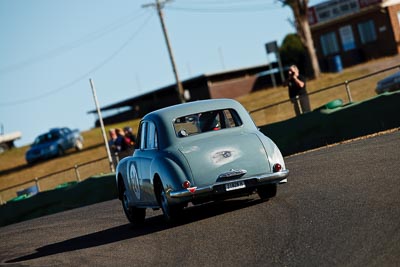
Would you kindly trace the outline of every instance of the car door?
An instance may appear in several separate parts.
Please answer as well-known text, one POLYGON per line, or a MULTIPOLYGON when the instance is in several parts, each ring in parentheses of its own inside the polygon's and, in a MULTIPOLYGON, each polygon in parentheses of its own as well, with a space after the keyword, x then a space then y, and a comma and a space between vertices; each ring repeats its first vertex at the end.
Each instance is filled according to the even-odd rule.
POLYGON ((68 128, 62 128, 61 131, 63 136, 64 148, 67 149, 68 149, 74 146, 74 138, 70 129, 68 128))
POLYGON ((152 204, 152 203, 156 203, 156 199, 154 195, 153 179, 152 174, 150 168, 152 163, 158 152, 158 137, 155 123, 151 121, 142 121, 140 128, 140 136, 138 141, 139 143, 139 150, 135 152, 135 156, 141 159, 138 163, 139 167, 138 173, 140 178, 141 196, 141 202, 152 204))

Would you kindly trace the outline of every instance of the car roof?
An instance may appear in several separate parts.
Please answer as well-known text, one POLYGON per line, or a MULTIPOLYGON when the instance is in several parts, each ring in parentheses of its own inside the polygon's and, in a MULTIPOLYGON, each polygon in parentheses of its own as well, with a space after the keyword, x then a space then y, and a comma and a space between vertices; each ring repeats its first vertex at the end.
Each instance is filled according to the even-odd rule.
MULTIPOLYGON (((241 104, 235 100, 231 99, 210 99, 208 100, 201 100, 179 104, 160 109, 152 112, 144 116, 143 120, 149 119, 156 120, 161 120, 165 122, 169 121, 173 121, 175 119, 186 115, 204 112, 212 110, 226 109, 230 108, 236 110, 239 114, 246 113, 247 115, 247 112, 241 104)), ((243 117, 243 115, 240 116, 243 117)))
POLYGON ((176 136, 172 123, 175 119, 183 116, 198 113, 204 112, 212 110, 229 109, 233 109, 237 112, 241 119, 244 127, 248 127, 256 129, 255 124, 246 110, 240 103, 235 100, 231 99, 212 99, 208 100, 200 100, 176 105, 160 109, 147 114, 143 117, 142 121, 150 120, 156 123, 158 127, 159 135, 164 136, 171 141, 176 136))

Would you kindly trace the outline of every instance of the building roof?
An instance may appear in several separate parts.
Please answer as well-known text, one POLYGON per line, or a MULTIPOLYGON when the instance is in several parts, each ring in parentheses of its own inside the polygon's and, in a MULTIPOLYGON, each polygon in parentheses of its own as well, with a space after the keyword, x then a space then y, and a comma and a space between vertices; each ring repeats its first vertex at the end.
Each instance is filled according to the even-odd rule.
MULTIPOLYGON (((212 83, 240 77, 247 75, 253 75, 264 72, 269 69, 269 64, 259 65, 245 68, 232 69, 232 70, 203 74, 182 81, 183 88, 191 88, 195 84, 199 84, 206 81, 212 83)), ((101 108, 102 111, 111 110, 133 105, 141 101, 148 101, 152 99, 155 94, 161 93, 165 93, 170 92, 176 88, 176 84, 174 83, 167 86, 162 87, 133 97, 122 101, 111 104, 101 108)), ((96 110, 87 111, 89 114, 98 112, 96 110)), ((273 63, 273 67, 277 65, 276 63, 273 63)))

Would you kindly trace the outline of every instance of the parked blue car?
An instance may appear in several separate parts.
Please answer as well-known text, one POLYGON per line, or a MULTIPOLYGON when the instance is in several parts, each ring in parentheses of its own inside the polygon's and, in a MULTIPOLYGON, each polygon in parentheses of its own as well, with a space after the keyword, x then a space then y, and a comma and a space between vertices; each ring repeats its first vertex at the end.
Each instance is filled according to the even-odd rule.
POLYGON ((68 128, 65 127, 61 128, 55 128, 46 133, 39 135, 35 140, 31 147, 26 153, 25 157, 28 164, 31 164, 38 161, 56 157, 64 155, 65 151, 69 149, 74 148, 78 151, 83 150, 83 138, 78 130, 72 130, 68 128))
POLYGON ((286 168, 281 152, 272 140, 259 131, 248 113, 242 105, 236 101, 229 99, 214 99, 187 103, 169 107, 149 113, 140 121, 137 146, 132 156, 128 156, 119 162, 116 172, 116 180, 119 198, 122 202, 123 209, 128 220, 135 225, 144 223, 146 208, 161 208, 167 222, 172 220, 190 203, 195 204, 257 193, 261 199, 268 199, 276 196, 278 184, 286 183, 289 172, 286 168))
POLYGON ((391 92, 395 91, 400 90, 400 71, 399 71, 379 81, 378 82, 375 90, 377 94, 380 94, 386 92, 391 92))

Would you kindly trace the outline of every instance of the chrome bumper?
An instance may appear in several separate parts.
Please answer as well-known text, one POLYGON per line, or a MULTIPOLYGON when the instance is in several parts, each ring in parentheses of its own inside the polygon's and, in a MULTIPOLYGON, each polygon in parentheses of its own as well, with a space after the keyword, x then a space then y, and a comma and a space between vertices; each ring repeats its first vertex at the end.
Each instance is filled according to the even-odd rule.
POLYGON ((231 183, 233 182, 242 181, 256 180, 259 184, 266 183, 284 183, 288 181, 286 179, 289 174, 289 170, 284 170, 279 172, 268 174, 243 178, 244 179, 237 179, 228 181, 220 182, 204 187, 200 187, 196 188, 194 192, 189 191, 188 189, 184 189, 176 191, 170 191, 168 192, 171 198, 176 198, 192 196, 198 195, 211 192, 214 190, 214 187, 231 183))

